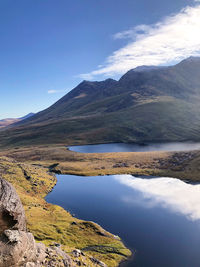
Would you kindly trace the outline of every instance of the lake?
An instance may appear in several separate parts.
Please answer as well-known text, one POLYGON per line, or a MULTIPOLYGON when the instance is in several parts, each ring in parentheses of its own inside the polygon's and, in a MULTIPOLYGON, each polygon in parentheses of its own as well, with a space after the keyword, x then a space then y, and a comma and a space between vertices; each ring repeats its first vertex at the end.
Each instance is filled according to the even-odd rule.
POLYGON ((169 143, 152 143, 140 145, 141 144, 134 144, 128 143, 130 144, 120 143, 103 144, 93 145, 73 146, 68 147, 72 151, 83 153, 99 153, 120 152, 138 152, 159 151, 186 151, 200 149, 200 143, 188 142, 171 142, 169 143))
POLYGON ((58 182, 53 191, 45 198, 48 202, 59 205, 69 211, 77 217, 86 220, 93 221, 101 225, 105 229, 114 234, 120 236, 128 248, 135 252, 135 257, 122 266, 131 267, 190 267, 200 267, 200 184, 190 184, 178 179, 159 177, 135 177, 131 175, 119 175, 92 177, 83 177, 71 175, 57 175, 58 182))

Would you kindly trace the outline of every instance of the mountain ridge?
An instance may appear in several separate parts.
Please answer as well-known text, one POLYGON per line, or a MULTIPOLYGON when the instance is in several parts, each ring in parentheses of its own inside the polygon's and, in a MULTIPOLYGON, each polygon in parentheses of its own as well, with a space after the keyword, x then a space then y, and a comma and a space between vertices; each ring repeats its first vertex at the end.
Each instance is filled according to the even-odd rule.
POLYGON ((73 144, 101 143, 114 142, 139 142, 178 141, 191 140, 195 141, 200 140, 200 107, 199 103, 200 97, 200 58, 195 58, 191 57, 173 66, 165 67, 161 67, 140 71, 130 70, 117 81, 112 79, 108 79, 104 81, 96 82, 84 81, 50 107, 23 121, 17 123, 7 131, 1 132, 0 137, 5 145, 39 144, 43 143, 50 144, 54 143, 73 144))

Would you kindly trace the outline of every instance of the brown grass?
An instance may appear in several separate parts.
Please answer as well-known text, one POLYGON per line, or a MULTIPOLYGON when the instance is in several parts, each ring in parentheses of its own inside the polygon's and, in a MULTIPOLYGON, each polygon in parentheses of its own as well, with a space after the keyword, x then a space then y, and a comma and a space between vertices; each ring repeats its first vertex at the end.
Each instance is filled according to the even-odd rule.
POLYGON ((140 152, 106 153, 99 153, 90 154, 78 153, 70 151, 64 146, 35 146, 31 147, 27 147, 2 151, 0 155, 5 155, 13 158, 19 161, 43 166, 49 168, 49 166, 56 164, 53 170, 65 174, 70 174, 88 176, 119 174, 155 175, 160 176, 166 176, 198 181, 200 181, 199 162, 200 164, 200 151, 180 152, 140 152))

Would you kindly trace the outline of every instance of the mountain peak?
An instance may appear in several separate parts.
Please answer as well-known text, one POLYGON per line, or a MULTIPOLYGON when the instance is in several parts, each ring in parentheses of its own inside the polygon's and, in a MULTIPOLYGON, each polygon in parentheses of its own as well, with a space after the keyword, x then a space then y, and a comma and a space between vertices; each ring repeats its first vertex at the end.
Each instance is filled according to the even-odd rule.
POLYGON ((200 57, 198 56, 191 56, 187 58, 180 62, 180 64, 186 62, 200 62, 200 57))
POLYGON ((13 125, 12 130, 0 130, 0 143, 2 138, 9 144, 49 144, 54 143, 58 144, 71 143, 73 142, 77 144, 86 143, 122 142, 146 142, 150 141, 155 142, 160 140, 167 141, 200 140, 200 112, 199 108, 200 90, 200 57, 190 57, 183 62, 173 66, 156 68, 153 66, 145 66, 138 68, 143 71, 129 70, 118 82, 112 79, 108 79, 104 81, 84 81, 53 105, 45 110, 38 113, 35 116, 13 125))
POLYGON ((92 81, 84 80, 78 85, 83 84, 81 85, 90 84, 97 84, 100 83, 98 84, 103 83, 112 83, 110 82, 114 83, 112 82, 117 82, 117 81, 111 78, 108 78, 108 79, 101 81, 92 81))
POLYGON ((19 118, 19 120, 23 120, 33 116, 34 115, 36 114, 34 113, 30 112, 32 113, 28 113, 28 114, 24 116, 19 118))

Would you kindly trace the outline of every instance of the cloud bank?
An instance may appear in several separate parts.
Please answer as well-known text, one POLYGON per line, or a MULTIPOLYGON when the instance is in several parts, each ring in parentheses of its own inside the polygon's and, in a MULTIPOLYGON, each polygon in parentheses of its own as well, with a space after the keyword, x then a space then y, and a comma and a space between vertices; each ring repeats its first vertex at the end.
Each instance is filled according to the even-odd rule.
POLYGON ((142 204, 142 201, 146 200, 144 206, 150 208, 157 206, 155 205, 160 205, 173 211, 180 213, 184 215, 189 219, 193 221, 200 220, 200 184, 194 185, 186 183, 178 179, 166 178, 145 179, 139 178, 134 177, 130 175, 118 175, 114 177, 117 181, 135 190, 137 190, 143 193, 143 200, 140 201, 136 199, 125 196, 122 200, 131 203, 137 203, 142 204))
POLYGON ((112 76, 122 74, 131 69, 141 65, 157 65, 168 64, 179 61, 190 56, 200 56, 200 36, 199 32, 200 28, 200 6, 197 2, 194 6, 188 6, 180 11, 180 12, 167 17, 161 21, 153 25, 139 25, 129 30, 117 33, 112 37, 115 39, 128 39, 129 41, 126 46, 116 51, 110 56, 106 60, 105 64, 100 66, 98 69, 86 74, 82 74, 81 77, 85 79, 91 79, 99 75, 112 76))

